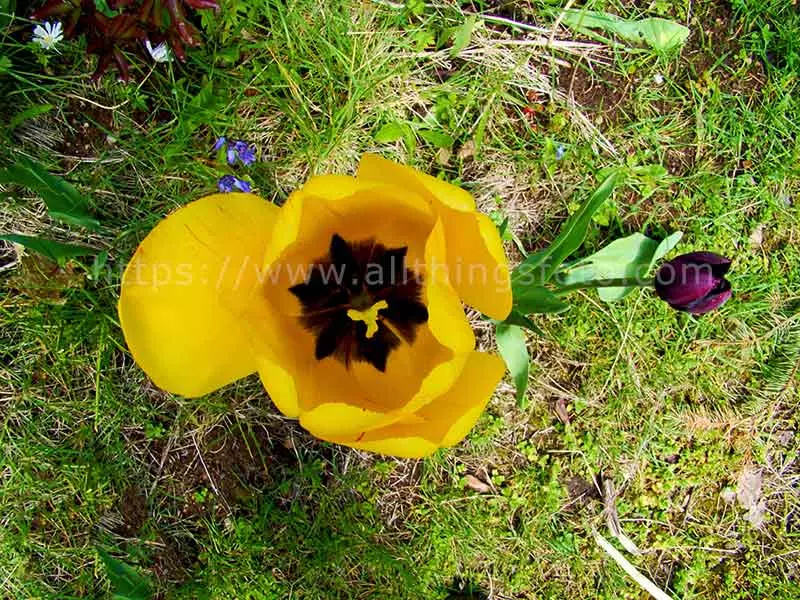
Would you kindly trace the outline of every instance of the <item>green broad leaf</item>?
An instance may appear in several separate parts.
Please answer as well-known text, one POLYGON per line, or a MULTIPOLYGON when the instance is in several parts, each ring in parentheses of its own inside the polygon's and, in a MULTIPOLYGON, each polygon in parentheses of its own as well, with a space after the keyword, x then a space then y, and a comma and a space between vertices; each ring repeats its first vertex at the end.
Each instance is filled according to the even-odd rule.
POLYGON ((524 331, 520 326, 498 323, 496 327, 496 338, 498 349, 514 381, 516 392, 517 405, 523 409, 525 405, 525 395, 528 385, 530 362, 524 331))
POLYGON ((631 36, 636 35, 642 39, 650 46, 658 51, 667 52, 680 47, 684 45, 690 34, 690 30, 686 27, 673 21, 661 18, 647 18, 635 23, 635 26, 631 28, 631 36))
POLYGON ((676 231, 660 242, 654 253, 653 257, 649 266, 649 270, 652 270, 658 261, 669 253, 673 249, 674 249, 683 237, 683 231, 676 231))
MULTIPOLYGON (((224 94, 215 92, 213 83, 207 82, 201 90, 183 107, 177 120, 178 124, 176 131, 178 137, 191 134, 201 126, 213 121, 228 101, 224 94)), ((279 62, 275 64, 282 68, 279 62)))
POLYGON ((8 122, 8 129, 12 130, 19 126, 19 125, 40 115, 51 111, 55 106, 51 104, 37 104, 15 114, 8 122))
POLYGON ((88 210, 89 202, 70 183, 59 177, 52 175, 39 164, 25 157, 20 157, 17 163, 5 169, 0 170, 0 183, 13 183, 30 189, 42 197, 48 209, 49 214, 54 218, 69 224, 83 227, 92 230, 99 230, 100 222, 90 215, 88 210))
POLYGON ((456 29, 453 35, 453 43, 450 52, 451 57, 456 57, 470 42, 472 34, 477 22, 477 19, 475 15, 470 15, 465 20, 463 24, 456 29))
POLYGON ((415 152, 417 145, 417 139, 415 134, 413 130, 410 126, 406 126, 406 128, 404 132, 403 141, 409 156, 413 156, 415 152))
POLYGON ((562 23, 567 26, 578 30, 591 29, 599 29, 610 34, 615 34, 629 42, 640 43, 644 42, 657 51, 666 52, 682 46, 688 38, 690 31, 687 27, 675 22, 661 18, 649 18, 638 20, 627 20, 609 13, 577 9, 571 9, 563 12, 562 23))
MULTIPOLYGON (((493 321, 497 324, 501 323, 507 325, 515 325, 529 330, 542 337, 546 337, 547 335, 540 327, 529 318, 517 310, 513 309, 504 321, 493 321)), ((483 318, 490 320, 487 316, 483 318)))
POLYGON ((0 234, 0 240, 4 240, 10 242, 19 244, 48 258, 60 264, 64 263, 66 259, 96 254, 96 250, 88 247, 64 243, 34 236, 30 236, 17 234, 0 234))
MULTIPOLYGON (((675 232, 663 241, 659 242, 638 233, 614 241, 592 255, 560 271, 557 277, 558 287, 567 287, 585 285, 590 286, 592 282, 613 279, 646 279, 656 262, 674 247, 682 237, 682 232, 675 232)), ((621 300, 636 288, 633 287, 599 287, 598 296, 605 302, 613 302, 621 300)))
POLYGON ((526 287, 533 285, 540 286, 550 279, 567 257, 579 247, 585 238, 587 230, 595 213, 611 195, 620 177, 618 170, 612 170, 603 182, 586 202, 565 222, 556 238, 548 247, 531 254, 515 268, 511 275, 512 287, 515 296, 520 293, 526 287))
POLYGON ((98 9, 104 16, 109 17, 114 17, 118 15, 120 11, 115 11, 110 8, 106 0, 95 0, 98 9))
POLYGON ((374 136, 374 141, 377 143, 390 143, 395 142, 403 138, 406 133, 407 126, 397 122, 391 122, 393 123, 388 123, 382 126, 374 136))
POLYGON ((568 304, 564 302, 550 290, 544 286, 530 285, 513 290, 513 301, 514 309, 523 315, 536 314, 559 313, 563 312, 569 308, 568 304))
POLYGON ((493 211, 489 216, 492 220, 497 228, 497 232, 500 234, 500 239, 505 242, 511 240, 511 233, 508 229, 508 217, 503 216, 503 214, 498 211, 493 211), (504 219, 501 222, 500 219, 504 219))
POLYGON ((668 170, 663 165, 657 164, 647 165, 637 166, 632 168, 632 174, 640 178, 645 179, 659 180, 668 175, 668 170))
POLYGON ((105 566, 107 576, 111 584, 112 590, 112 596, 114 600, 148 600, 152 598, 153 594, 149 581, 137 571, 130 566, 112 557, 102 549, 98 549, 98 553, 105 566))
POLYGON ((580 247, 584 240, 593 215, 605 202, 611 196, 618 180, 618 173, 615 172, 608 176, 587 201, 582 204, 576 213, 572 215, 562 227, 557 237, 550 246, 544 275, 545 282, 550 279, 567 257, 580 247))
POLYGON ((618 172, 613 172, 601 184, 588 200, 581 205, 577 212, 570 217, 561 229, 557 237, 549 248, 550 252, 547 259, 545 274, 545 280, 549 280, 566 258, 572 254, 584 241, 592 217, 611 195, 618 181, 618 172))
POLYGON ((438 148, 451 148, 454 143, 453 137, 438 131, 426 129, 421 129, 416 133, 424 140, 438 148))
POLYGON ((517 286, 540 285, 545 282, 545 262, 551 251, 551 247, 548 247, 528 255, 524 261, 517 266, 511 274, 512 288, 516 288, 517 286))

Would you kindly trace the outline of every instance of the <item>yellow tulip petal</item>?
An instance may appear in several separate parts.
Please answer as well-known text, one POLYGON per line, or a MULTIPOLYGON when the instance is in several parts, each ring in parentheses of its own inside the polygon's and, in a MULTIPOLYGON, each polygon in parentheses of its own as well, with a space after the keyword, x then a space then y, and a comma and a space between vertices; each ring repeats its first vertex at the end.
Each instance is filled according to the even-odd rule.
POLYGON ((340 438, 335 441, 351 446, 376 452, 408 457, 420 457, 430 454, 438 448, 455 445, 463 439, 479 418, 505 371, 505 365, 500 357, 482 352, 469 352, 459 377, 449 390, 415 413, 414 418, 398 422, 363 433, 354 438, 340 438))
POLYGON ((475 425, 505 372, 505 364, 499 356, 487 353, 473 352, 469 357, 459 379, 447 393, 428 405, 417 415, 434 423, 449 423, 447 431, 441 441, 441 446, 448 447, 459 443, 475 425), (457 419, 453 420, 453 414, 458 415, 457 419))
POLYGON ((281 413, 290 418, 295 418, 299 416, 301 411, 295 381, 291 374, 276 360, 271 360, 261 355, 258 362, 258 371, 261 381, 273 402, 281 413))
POLYGON ((473 197, 465 190, 418 171, 371 154, 367 154, 362 157, 357 177, 366 181, 392 183, 421 195, 435 206, 443 221, 447 248, 446 262, 450 275, 450 283, 463 301, 492 318, 502 320, 510 313, 512 303, 509 270, 499 233, 489 217, 477 212, 473 197))
POLYGON ((501 320, 505 319, 511 310, 512 300, 509 269, 499 233, 495 225, 488 216, 478 213, 467 213, 444 209, 442 219, 444 226, 447 249, 447 261, 452 285, 462 300, 491 318, 501 320))
POLYGON ((363 450, 379 454, 402 458, 422 458, 430 455, 439 449, 437 445, 421 437, 401 437, 399 438, 389 438, 365 442, 348 443, 347 445, 363 450))
POLYGON ((264 260, 267 265, 271 264, 299 237, 304 219, 307 224, 312 224, 329 215, 328 204, 351 196, 360 190, 369 189, 370 186, 357 181, 355 178, 343 175, 321 175, 310 178, 302 187, 291 194, 282 208, 274 234, 269 243, 264 260))
POLYGON ((138 247, 123 276, 118 310, 125 339, 135 360, 159 387, 174 393, 192 397, 206 394, 257 370, 257 363, 250 330, 244 316, 260 303, 258 273, 260 263, 279 211, 277 207, 254 195, 233 193, 208 196, 183 207, 158 224, 138 247))
POLYGON ((367 430, 382 426, 398 419, 398 417, 379 412, 372 411, 362 407, 344 403, 325 403, 317 406, 313 409, 300 415, 300 424, 311 433, 319 438, 334 441, 343 436, 347 436, 355 432, 367 430))
POLYGON ((446 259, 447 252, 445 243, 444 226, 439 218, 428 239, 425 250, 426 266, 426 279, 425 288, 426 300, 429 316, 428 326, 436 339, 457 354, 466 352, 473 349, 475 344, 474 334, 465 314, 460 300, 449 279, 449 269, 446 259))
POLYGON ((361 159, 358 170, 357 179, 392 184, 416 193, 430 201, 435 201, 458 211, 471 212, 475 210, 475 201, 471 194, 458 187, 404 165, 393 162, 374 154, 364 154, 361 159))
MULTIPOLYGON (((419 195, 402 188, 340 175, 323 175, 311 178, 303 187, 291 194, 282 208, 276 228, 265 257, 265 264, 271 264, 279 260, 292 245, 299 245, 311 260, 319 257, 320 253, 324 254, 334 232, 348 239, 363 239, 374 237, 386 245, 410 245, 410 259, 416 258, 411 247, 423 229, 426 235, 433 223, 433 216, 428 202, 419 195)), ((422 259, 420 246, 418 258, 422 259)), ((293 254, 297 254, 300 248, 296 248, 293 254)))
POLYGON ((402 410, 407 413, 415 413, 448 391, 458 379, 466 364, 469 353, 455 355, 451 360, 442 362, 430 370, 411 400, 402 410))

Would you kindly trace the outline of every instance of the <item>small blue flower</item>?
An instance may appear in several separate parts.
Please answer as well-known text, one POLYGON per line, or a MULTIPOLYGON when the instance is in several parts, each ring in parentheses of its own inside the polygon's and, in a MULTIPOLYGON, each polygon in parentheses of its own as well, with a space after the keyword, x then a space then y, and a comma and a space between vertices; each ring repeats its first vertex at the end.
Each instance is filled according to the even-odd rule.
POLYGON ((241 191, 245 193, 250 193, 251 189, 249 182, 236 178, 234 185, 241 191))
POLYGON ((251 191, 251 186, 249 182, 240 179, 232 175, 225 175, 218 180, 218 189, 222 192, 228 193, 233 191, 235 188, 243 192, 248 193, 251 191))
POLYGON ((225 136, 220 136, 216 141, 213 147, 213 151, 218 151, 224 147, 226 151, 226 159, 229 165, 234 165, 238 159, 243 165, 248 166, 252 165, 256 160, 255 151, 255 147, 242 140, 228 141, 225 136))
POLYGON ((232 192, 234 187, 236 183, 236 178, 231 175, 225 175, 219 179, 218 184, 218 189, 222 192, 232 192))
POLYGON ((233 145, 234 149, 238 155, 238 157, 245 166, 249 166, 255 162, 255 149, 244 141, 238 140, 233 145))
POLYGON ((228 145, 227 149, 226 154, 227 161, 229 165, 234 165, 236 161, 237 157, 236 153, 232 145, 228 145))
POLYGON ((226 142, 226 137, 222 136, 218 138, 217 139, 213 147, 214 152, 218 151, 224 146, 226 142))
POLYGON ((565 147, 561 144, 559 144, 555 151, 555 159, 561 161, 564 157, 566 152, 565 147))

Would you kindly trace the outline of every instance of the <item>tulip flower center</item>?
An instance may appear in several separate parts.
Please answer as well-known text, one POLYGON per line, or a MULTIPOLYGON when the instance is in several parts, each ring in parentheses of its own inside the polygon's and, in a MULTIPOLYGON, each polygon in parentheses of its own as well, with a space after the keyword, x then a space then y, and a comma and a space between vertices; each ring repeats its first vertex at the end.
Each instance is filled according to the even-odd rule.
POLYGON ((385 300, 381 300, 372 305, 371 307, 365 310, 347 309, 347 316, 353 321, 363 321, 367 326, 365 335, 368 339, 374 336, 378 329, 378 311, 388 308, 388 304, 385 300))
POLYGON ((367 362, 381 372, 385 371, 390 353, 404 343, 412 344, 416 337, 416 328, 428 321, 428 311, 422 300, 422 276, 407 268, 405 261, 408 247, 388 248, 372 239, 350 242, 335 233, 331 239, 328 255, 314 261, 305 282, 291 287, 289 291, 298 299, 302 307, 300 322, 315 338, 315 358, 320 361, 331 356, 349 367, 352 362, 367 362))

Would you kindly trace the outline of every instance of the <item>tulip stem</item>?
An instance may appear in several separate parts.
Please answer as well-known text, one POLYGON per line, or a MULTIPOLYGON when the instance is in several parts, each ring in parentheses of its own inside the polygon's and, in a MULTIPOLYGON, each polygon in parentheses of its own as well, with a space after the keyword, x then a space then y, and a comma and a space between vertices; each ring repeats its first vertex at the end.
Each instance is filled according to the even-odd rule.
POLYGON ((597 288, 620 287, 639 287, 644 288, 653 287, 654 279, 630 278, 612 278, 610 279, 600 279, 577 283, 560 287, 554 290, 555 296, 562 296, 577 290, 597 288))

